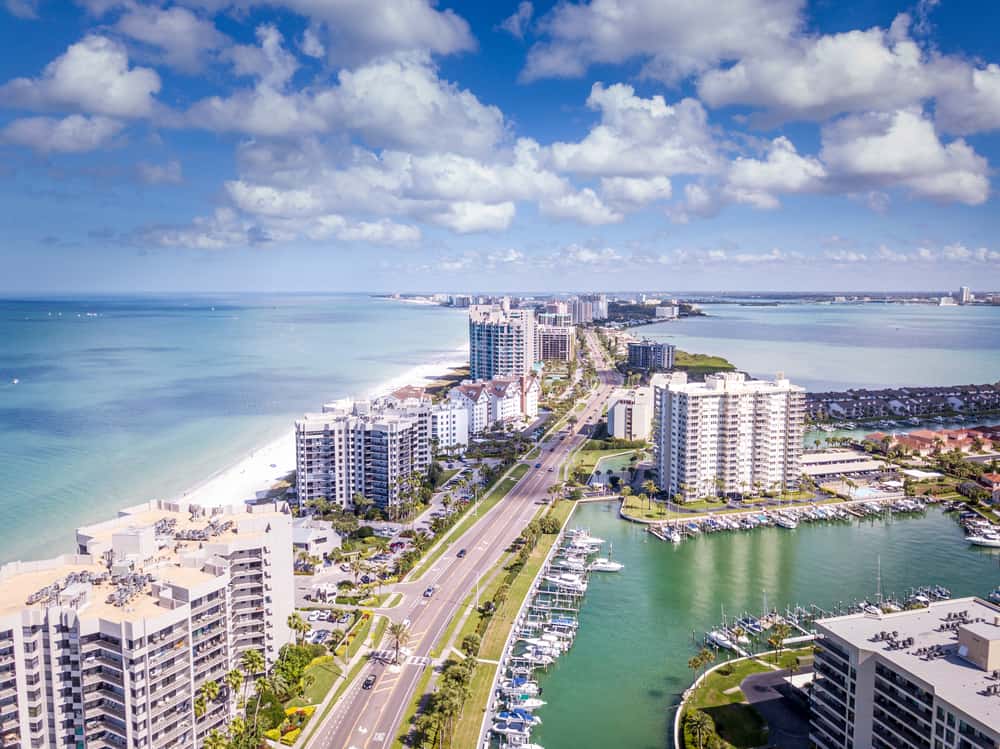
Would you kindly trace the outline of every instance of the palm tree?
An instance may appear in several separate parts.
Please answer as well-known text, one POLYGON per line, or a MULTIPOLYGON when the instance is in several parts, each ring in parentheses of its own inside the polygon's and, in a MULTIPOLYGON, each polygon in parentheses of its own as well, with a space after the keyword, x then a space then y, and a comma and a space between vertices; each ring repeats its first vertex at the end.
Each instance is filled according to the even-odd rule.
POLYGON ((205 697, 206 701, 211 702, 215 701, 218 697, 220 693, 220 685, 215 681, 208 681, 202 685, 200 692, 205 697))
POLYGON ((349 566, 354 578, 355 587, 356 585, 357 587, 359 576, 365 569, 360 557, 356 557, 351 560, 349 566))
POLYGON ((207 703, 204 695, 200 693, 195 698, 193 704, 193 709, 195 717, 200 720, 204 715, 207 709, 207 703))
POLYGON ((780 622, 772 628, 772 636, 768 638, 768 643, 776 652, 775 659, 779 658, 783 647, 784 640, 790 635, 790 626, 783 622, 780 622))
POLYGON ((304 621, 298 612, 292 612, 287 619, 287 625, 295 637, 297 644, 301 645, 302 639, 304 635, 311 627, 304 621))
POLYGON ((713 724, 709 716, 704 712, 700 710, 695 710, 687 714, 685 720, 693 734, 697 737, 699 744, 699 749, 703 747, 705 737, 710 734, 713 724))
POLYGON ((654 498, 658 494, 659 490, 656 484, 652 479, 648 479, 643 482, 642 487, 644 491, 650 498, 654 498))
POLYGON ((234 700, 236 695, 244 681, 243 674, 237 669, 232 669, 224 675, 223 680, 230 694, 234 700))
POLYGON ((265 663, 262 653, 258 650, 250 649, 243 653, 240 660, 240 669, 242 670, 244 677, 242 681, 243 688, 241 702, 246 705, 246 688, 249 680, 258 674, 264 671, 265 663))
POLYGON ((399 654, 400 650, 408 644, 410 637, 409 628, 404 622, 393 622, 389 627, 389 634, 392 639, 394 651, 394 663, 398 663, 399 654))

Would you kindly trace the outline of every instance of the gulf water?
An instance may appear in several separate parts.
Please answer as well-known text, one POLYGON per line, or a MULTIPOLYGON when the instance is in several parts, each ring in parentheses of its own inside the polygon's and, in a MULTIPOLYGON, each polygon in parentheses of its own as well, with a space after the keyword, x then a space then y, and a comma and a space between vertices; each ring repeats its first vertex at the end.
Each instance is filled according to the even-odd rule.
POLYGON ((173 497, 290 429, 296 416, 333 398, 364 394, 372 387, 422 363, 457 359, 455 351, 466 342, 466 318, 460 311, 375 299, 362 295, 257 295, 0 301, 0 561, 47 556, 74 548, 73 528, 112 516, 118 508, 153 498, 173 497))

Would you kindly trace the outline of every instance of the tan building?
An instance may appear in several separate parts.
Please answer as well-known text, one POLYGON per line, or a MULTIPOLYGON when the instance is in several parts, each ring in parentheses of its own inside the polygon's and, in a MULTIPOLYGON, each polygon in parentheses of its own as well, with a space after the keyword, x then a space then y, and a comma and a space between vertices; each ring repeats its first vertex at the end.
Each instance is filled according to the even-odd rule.
POLYGON ((1000 740, 1000 607, 973 597, 931 603, 927 608, 882 615, 859 614, 817 621, 819 638, 811 700, 810 739, 818 749, 998 749, 1000 740))
POLYGON ((576 347, 576 328, 571 325, 561 326, 540 324, 536 326, 536 355, 540 360, 545 361, 555 360, 568 362, 573 360, 576 347))
POLYGON ((291 517, 279 506, 238 507, 227 510, 152 502, 123 510, 116 519, 83 528, 77 531, 77 552, 45 560, 7 563, 0 570, 0 736, 3 747, 124 747, 142 749, 197 748, 210 730, 223 727, 233 713, 236 703, 225 687, 200 718, 194 715, 194 698, 207 681, 219 682, 248 649, 260 650, 269 666, 290 638, 286 621, 293 608, 291 517))

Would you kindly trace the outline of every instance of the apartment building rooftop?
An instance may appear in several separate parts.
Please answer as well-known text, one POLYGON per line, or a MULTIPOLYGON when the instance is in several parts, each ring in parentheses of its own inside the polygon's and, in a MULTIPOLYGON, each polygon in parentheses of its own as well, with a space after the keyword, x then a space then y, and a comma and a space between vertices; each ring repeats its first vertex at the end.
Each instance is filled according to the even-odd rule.
POLYGON ((0 599, 0 616, 57 606, 84 611, 91 617, 121 622, 155 616, 174 607, 170 586, 196 591, 203 586, 208 593, 212 584, 221 584, 224 562, 213 557, 212 544, 249 543, 264 537, 270 522, 286 515, 276 505, 206 508, 154 501, 122 510, 117 518, 80 528, 77 532, 78 554, 67 554, 44 560, 11 562, 0 567, 0 584, 5 593, 0 599))
POLYGON ((690 395, 713 395, 725 392, 763 393, 774 392, 798 391, 805 392, 803 387, 791 384, 789 380, 779 374, 775 380, 764 380, 748 379, 744 373, 738 372, 726 372, 706 375, 704 382, 689 382, 686 373, 680 372, 670 374, 668 379, 661 381, 672 391, 678 391, 690 395))
POLYGON ((990 694, 987 689, 1000 683, 992 672, 1000 666, 1000 607, 978 598, 969 597, 931 603, 927 608, 881 615, 859 614, 819 620, 820 628, 840 638, 861 651, 873 653, 894 667, 931 686, 936 695, 970 717, 995 730, 1000 724, 1000 695, 990 694))

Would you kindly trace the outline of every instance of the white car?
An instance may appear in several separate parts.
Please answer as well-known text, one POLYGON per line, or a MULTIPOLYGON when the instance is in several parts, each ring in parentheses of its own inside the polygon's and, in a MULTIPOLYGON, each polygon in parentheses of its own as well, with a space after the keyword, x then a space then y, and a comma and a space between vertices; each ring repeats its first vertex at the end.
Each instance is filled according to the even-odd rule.
POLYGON ((322 612, 318 611, 313 611, 309 613, 307 617, 307 621, 312 622, 318 621, 322 612))

